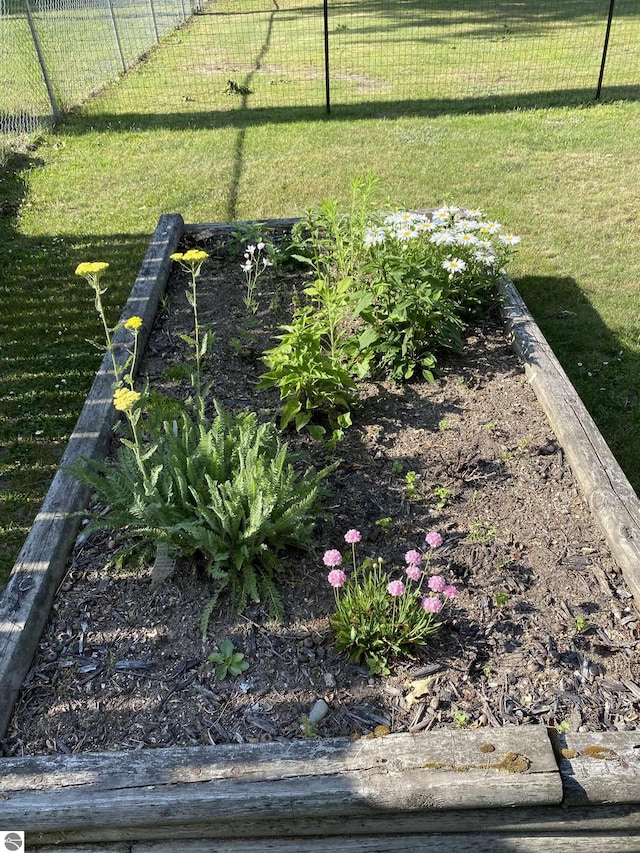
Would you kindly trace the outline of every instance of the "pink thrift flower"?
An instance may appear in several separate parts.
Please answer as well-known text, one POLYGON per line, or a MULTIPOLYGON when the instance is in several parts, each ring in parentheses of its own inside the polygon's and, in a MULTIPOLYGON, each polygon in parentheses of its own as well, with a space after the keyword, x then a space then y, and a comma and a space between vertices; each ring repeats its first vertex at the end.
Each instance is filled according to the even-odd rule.
POLYGON ((344 537, 345 541, 349 544, 355 544, 361 542, 361 535, 359 531, 354 529, 349 529, 344 537))
POLYGON ((334 589, 339 588, 343 586, 346 580, 346 575, 343 570, 337 569, 332 569, 327 576, 327 580, 334 589))
POLYGON ((412 565, 419 565, 422 559, 422 555, 418 551, 414 550, 409 550, 405 555, 405 560, 407 564, 412 565))
POLYGON ((442 589, 443 594, 448 598, 453 598, 457 596, 458 592, 457 588, 453 585, 447 585, 442 589))
POLYGON ((395 597, 403 595, 405 591, 405 586, 403 582, 398 580, 390 582, 387 587, 387 590, 390 595, 395 597))
POLYGON ((407 565, 406 573, 410 579, 414 581, 418 581, 422 575, 422 571, 418 565, 414 564, 407 565))
POLYGON ((334 549, 330 549, 325 552, 323 559, 324 565, 330 568, 335 567, 341 565, 342 561, 342 556, 339 551, 334 549))
POLYGON ((436 575, 429 578, 428 582, 428 586, 432 591, 437 592, 443 592, 447 585, 445 579, 441 576, 436 575))
POLYGON ((441 600, 436 596, 428 596, 422 599, 422 607, 424 611, 436 614, 442 610, 443 604, 441 600))
POLYGON ((425 538, 425 542, 432 548, 437 548, 441 546, 443 542, 443 538, 440 533, 434 531, 427 534, 425 538))

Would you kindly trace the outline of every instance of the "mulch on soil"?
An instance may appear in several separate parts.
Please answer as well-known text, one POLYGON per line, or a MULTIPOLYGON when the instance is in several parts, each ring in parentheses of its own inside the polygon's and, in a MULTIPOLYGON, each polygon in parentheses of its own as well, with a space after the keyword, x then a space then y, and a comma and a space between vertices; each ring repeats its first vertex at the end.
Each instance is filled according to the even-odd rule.
MULTIPOLYGON (((342 464, 330 478, 328 517, 318 523, 313 553, 285 553, 281 589, 287 614, 283 624, 272 623, 260 605, 239 614, 215 611, 206 640, 200 637, 199 621, 212 589, 191 564, 181 564, 167 581, 154 584, 149 567, 118 572, 106 567, 118 544, 112 536, 101 534, 79 539, 2 746, 5 755, 111 750, 423 730, 441 727, 539 724, 581 731, 636 729, 640 715, 640 631, 634 603, 590 516, 560 449, 496 317, 468 331, 464 353, 445 356, 436 383, 364 382, 354 424, 332 454, 303 435, 287 436, 291 447, 317 468, 338 457, 342 464), (352 527, 363 533, 359 556, 381 556, 394 578, 402 575, 405 550, 422 547, 427 531, 440 531, 445 544, 432 554, 431 570, 444 576, 461 591, 439 635, 413 658, 396 660, 390 676, 376 679, 335 651, 329 620, 334 599, 321 558, 328 547, 348 552, 342 537, 352 527), (240 677, 217 681, 207 656, 229 638, 251 665, 240 677), (404 476, 414 471, 417 496, 408 493, 404 476), (390 517, 389 530, 375 523, 390 517)), ((214 397, 234 412, 250 408, 269 420, 278 409, 277 392, 255 392, 256 380, 265 369, 259 357, 285 318, 292 289, 305 283, 299 274, 270 272, 260 280, 259 312, 249 317, 243 304, 244 282, 238 259, 209 231, 186 238, 211 254, 199 281, 200 317, 217 335, 211 370, 214 397)), ((179 334, 189 330, 191 312, 184 296, 185 276, 175 269, 168 286, 168 305, 159 313, 140 371, 155 387, 178 394, 184 390, 168 368, 184 362, 187 352, 179 334)))

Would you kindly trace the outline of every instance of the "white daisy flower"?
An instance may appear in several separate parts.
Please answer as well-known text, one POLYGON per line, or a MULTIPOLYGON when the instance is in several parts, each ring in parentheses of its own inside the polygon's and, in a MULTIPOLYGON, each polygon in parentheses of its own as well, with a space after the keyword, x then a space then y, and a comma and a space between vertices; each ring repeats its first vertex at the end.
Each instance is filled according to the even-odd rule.
POLYGON ((480 223, 477 221, 469 219, 461 219, 456 223, 456 227, 463 231, 472 231, 476 230, 480 227, 480 223))
POLYGON ((435 224, 440 225, 449 223, 450 218, 449 213, 446 207, 438 210, 433 213, 432 220, 435 224))
POLYGON ((521 238, 516 235, 508 234, 506 235, 499 235, 498 239, 502 244, 510 246, 516 245, 521 242, 521 238))
POLYGON ((395 235, 396 239, 400 242, 405 242, 412 239, 416 238, 418 236, 418 232, 413 228, 405 226, 406 227, 401 227, 396 230, 395 235))
POLYGON ((364 247, 370 247, 374 245, 380 245, 384 243, 386 238, 386 230, 381 227, 367 229, 365 233, 364 240, 364 247))
POLYGON ((456 241, 456 235, 453 231, 447 230, 443 230, 435 233, 430 237, 430 242, 434 243, 438 246, 445 245, 455 245, 456 241))
POLYGON ((479 250, 474 253, 474 259, 488 266, 492 266, 496 261, 496 256, 487 251, 479 250))
POLYGON ((456 238, 456 244, 461 245, 474 246, 478 244, 478 239, 474 235, 467 232, 463 232, 458 234, 456 238))
POLYGON ((502 227, 500 223, 493 221, 481 223, 480 228, 484 233, 493 234, 498 234, 502 227))
POLYGON ((461 259, 455 258, 451 258, 442 262, 442 267, 446 270, 452 275, 453 275, 459 272, 463 272, 467 268, 467 264, 461 259))

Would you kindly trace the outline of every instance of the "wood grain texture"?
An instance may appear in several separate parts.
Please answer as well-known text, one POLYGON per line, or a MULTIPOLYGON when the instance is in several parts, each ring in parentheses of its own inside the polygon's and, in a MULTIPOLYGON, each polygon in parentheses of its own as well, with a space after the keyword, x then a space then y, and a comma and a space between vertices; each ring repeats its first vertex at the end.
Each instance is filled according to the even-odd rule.
MULTIPOLYGON (((55 592, 62 577, 79 528, 80 518, 75 514, 86 508, 89 493, 63 469, 81 458, 102 458, 107 451, 116 414, 112 404, 114 375, 111 358, 105 355, 47 494, 14 567, 0 604, 0 737, 5 733, 18 691, 27 672, 48 617, 55 592)), ((159 222, 121 318, 125 320, 134 315, 140 315, 145 323, 140 332, 140 352, 143 348, 155 318, 159 296, 167 281, 171 262, 169 257, 181 237, 183 225, 180 215, 162 216, 159 222)), ((131 335, 121 329, 114 335, 113 342, 118 363, 124 364, 128 356, 126 345, 131 335)))
POLYGON ((565 792, 565 804, 570 806, 588 803, 592 804, 621 803, 640 804, 640 732, 599 732, 595 733, 567 733, 556 738, 556 749, 565 792))
POLYGON ((523 362, 527 377, 563 449, 585 499, 635 599, 636 606, 640 607, 640 501, 571 383, 512 282, 505 278, 501 286, 502 308, 506 325, 512 335, 514 347, 523 362))
MULTIPOLYGON (((23 827, 41 841, 65 840, 76 842, 183 837, 193 831, 199 836, 244 836, 286 831, 305 834, 309 824, 320 830, 327 819, 330 826, 360 825, 361 819, 400 816, 405 823, 431 814, 431 825, 440 826, 447 811, 526 808, 561 803, 562 784, 549 738, 544 727, 513 728, 489 732, 461 731, 392 735, 378 739, 310 741, 146 751, 136 753, 7 759, 2 764, 0 819, 3 825, 23 827)), ((450 828, 459 826, 456 818, 450 828)))

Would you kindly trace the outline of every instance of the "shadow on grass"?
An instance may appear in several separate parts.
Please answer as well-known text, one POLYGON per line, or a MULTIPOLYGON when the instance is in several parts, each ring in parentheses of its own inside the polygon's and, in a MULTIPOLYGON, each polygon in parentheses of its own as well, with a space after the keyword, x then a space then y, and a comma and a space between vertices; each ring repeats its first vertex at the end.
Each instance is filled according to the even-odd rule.
MULTIPOLYGON (((636 492, 640 494, 640 388, 638 380, 640 373, 640 352, 632 348, 613 330, 606 325, 573 279, 562 277, 524 276, 515 280, 515 284, 613 453, 623 469, 636 492)), ((635 332, 640 341, 640 326, 635 332)))
POLYGON ((106 298, 110 322, 115 323, 133 284, 150 240, 150 234, 60 234, 53 237, 27 237, 17 229, 15 217, 27 193, 21 174, 38 162, 23 156, 10 162, 0 182, 0 243, 3 247, 4 264, 0 264, 0 296, 3 317, 0 326, 0 590, 4 583, 49 486, 102 357, 102 333, 87 283, 73 274, 79 261, 102 260, 109 262, 109 292, 106 298))
MULTIPOLYGON (((471 113, 478 114, 532 110, 553 107, 582 106, 586 108, 622 100, 637 100, 640 96, 640 86, 624 86, 608 87, 601 101, 595 101, 595 80, 594 87, 533 92, 526 94, 489 95, 464 99, 454 98, 416 98, 401 100, 372 100, 365 103, 333 103, 329 115, 323 102, 312 105, 291 105, 251 106, 251 95, 238 95, 237 108, 148 113, 144 112, 130 112, 70 113, 60 122, 66 134, 77 135, 95 131, 124 132, 134 129, 145 131, 161 128, 170 130, 223 128, 228 127, 250 128, 256 126, 338 120, 351 121, 370 119, 397 119, 405 117, 430 117, 471 113)), ((250 73, 243 84, 249 87, 252 78, 250 73)))

